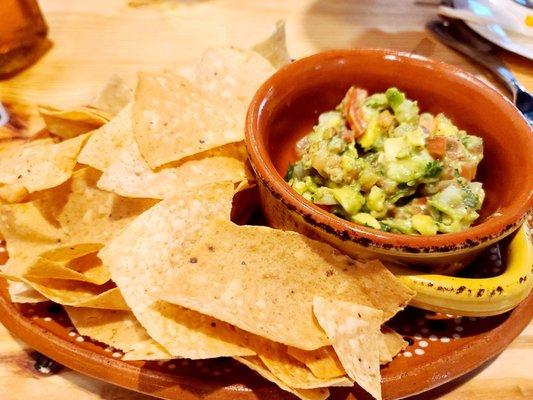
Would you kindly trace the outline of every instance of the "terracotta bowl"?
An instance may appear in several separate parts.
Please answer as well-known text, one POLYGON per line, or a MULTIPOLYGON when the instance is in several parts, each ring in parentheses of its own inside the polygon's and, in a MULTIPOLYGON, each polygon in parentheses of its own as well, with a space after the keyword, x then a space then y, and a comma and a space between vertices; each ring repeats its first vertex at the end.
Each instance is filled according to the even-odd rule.
POLYGON ((520 226, 533 203, 533 135, 529 125, 512 103, 496 90, 474 77, 453 66, 414 55, 386 50, 360 49, 328 51, 299 60, 281 69, 262 85, 251 102, 246 121, 246 144, 252 166, 257 176, 262 207, 268 223, 279 229, 294 230, 330 243, 349 255, 361 258, 378 257, 384 260, 419 266, 435 272, 450 273, 459 270, 475 258, 482 249, 510 234, 520 226), (429 236, 393 234, 358 225, 342 219, 307 201, 289 187, 283 178, 290 162, 297 160, 293 147, 298 139, 310 132, 320 113, 334 108, 351 85, 363 86, 371 93, 395 86, 417 101, 421 110, 435 113, 444 112, 461 128, 484 139, 484 156, 476 179, 481 181, 486 191, 486 199, 479 218, 474 226, 464 232, 429 236))

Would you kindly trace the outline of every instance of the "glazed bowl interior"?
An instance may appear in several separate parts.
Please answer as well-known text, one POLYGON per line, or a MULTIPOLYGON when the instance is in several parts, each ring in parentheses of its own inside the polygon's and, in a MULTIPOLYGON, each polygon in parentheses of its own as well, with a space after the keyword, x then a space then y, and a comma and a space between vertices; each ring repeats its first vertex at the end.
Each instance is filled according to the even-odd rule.
MULTIPOLYGON (((444 113, 461 129, 484 139, 484 155, 476 179, 482 182, 487 195, 480 216, 473 228, 461 233, 423 237, 426 244, 454 234, 458 241, 468 240, 470 230, 486 237, 498 234, 523 217, 531 205, 533 174, 533 136, 527 123, 513 105, 497 91, 474 77, 446 64, 406 54, 381 50, 340 50, 323 53, 303 59, 281 69, 260 88, 249 109, 247 124, 247 143, 252 161, 259 175, 268 175, 271 185, 287 195, 291 189, 282 181, 289 164, 297 159, 294 146, 298 139, 310 132, 320 113, 334 108, 340 102, 350 85, 366 88, 369 93, 381 92, 394 85, 406 93, 407 97, 418 101, 421 112, 444 113)), ((300 201, 330 222, 340 219, 307 202, 300 197, 300 201)), ((400 236, 416 245, 420 237, 379 232, 379 239, 385 239, 400 236)), ((358 233, 367 234, 375 230, 342 221, 358 233)))

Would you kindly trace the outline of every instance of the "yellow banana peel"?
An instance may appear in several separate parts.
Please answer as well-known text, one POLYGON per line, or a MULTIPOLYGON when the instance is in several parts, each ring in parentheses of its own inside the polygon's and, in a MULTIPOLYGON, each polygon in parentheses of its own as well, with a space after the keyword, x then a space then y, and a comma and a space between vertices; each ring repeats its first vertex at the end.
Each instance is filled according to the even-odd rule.
POLYGON ((498 276, 487 278, 467 278, 430 274, 424 274, 408 268, 396 266, 390 266, 391 270, 403 284, 416 291, 416 296, 411 300, 410 305, 423 309, 455 315, 479 317, 497 315, 512 309, 528 296, 533 286, 533 246, 531 242, 527 223, 524 223, 510 243, 508 247, 507 263, 505 272, 498 276))

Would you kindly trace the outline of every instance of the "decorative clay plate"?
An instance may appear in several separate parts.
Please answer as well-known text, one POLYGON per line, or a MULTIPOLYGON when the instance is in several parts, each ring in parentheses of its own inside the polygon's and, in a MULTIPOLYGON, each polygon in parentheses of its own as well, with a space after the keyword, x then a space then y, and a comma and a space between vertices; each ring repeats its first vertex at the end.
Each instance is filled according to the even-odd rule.
MULTIPOLYGON (((0 321, 13 333, 33 348, 61 364, 87 375, 124 387, 165 399, 256 400, 293 399, 293 396, 283 391, 240 364, 230 359, 218 359, 206 361, 175 360, 162 362, 127 362, 121 360, 121 352, 79 335, 72 326, 61 306, 50 302, 35 304, 12 304, 6 290, 5 281, 1 280, 0 321)), ((409 308, 398 314, 388 325, 397 330, 409 342, 409 346, 388 365, 382 368, 383 398, 388 400, 402 398, 422 392, 443 384, 469 372, 499 354, 527 325, 533 316, 533 293, 513 311, 495 317, 479 318, 457 317, 409 308)), ((464 274, 468 276, 496 276, 503 271, 508 240, 490 247, 464 274)), ((330 398, 335 399, 367 399, 368 395, 356 389, 332 388, 330 398)))

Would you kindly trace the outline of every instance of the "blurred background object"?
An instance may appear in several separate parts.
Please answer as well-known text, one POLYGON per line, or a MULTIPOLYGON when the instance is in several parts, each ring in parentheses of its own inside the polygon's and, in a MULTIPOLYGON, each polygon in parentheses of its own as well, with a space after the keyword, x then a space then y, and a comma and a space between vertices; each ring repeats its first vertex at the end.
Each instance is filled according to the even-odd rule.
POLYGON ((2 104, 1 102, 0 104, 0 127, 4 126, 5 125, 9 122, 9 117, 6 110, 5 109, 2 104))
POLYGON ((48 29, 40 10, 36 0, 0 0, 0 79, 8 77, 18 72, 32 64, 50 48, 51 44, 46 38, 48 29))
POLYGON ((467 27, 465 23, 459 20, 455 19, 453 20, 432 20, 427 24, 427 28, 441 41, 448 46, 462 53, 491 71, 512 94, 515 105, 520 110, 531 125, 533 125, 533 97, 516 78, 511 71, 503 62, 499 56, 495 45, 483 38, 467 27))
POLYGON ((462 20, 474 31, 486 39, 507 50, 533 60, 533 12, 531 0, 442 0, 438 9, 438 13, 447 17, 462 20))

